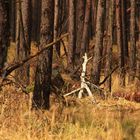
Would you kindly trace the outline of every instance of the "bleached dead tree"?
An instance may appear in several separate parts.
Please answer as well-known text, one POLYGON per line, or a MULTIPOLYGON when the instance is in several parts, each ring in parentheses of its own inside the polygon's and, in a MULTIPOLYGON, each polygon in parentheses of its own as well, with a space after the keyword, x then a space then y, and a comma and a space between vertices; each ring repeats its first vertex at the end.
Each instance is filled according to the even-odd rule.
POLYGON ((90 84, 95 86, 93 87, 99 88, 97 86, 91 83, 86 81, 86 73, 87 65, 88 61, 92 58, 91 57, 89 58, 87 57, 87 53, 85 53, 85 55, 83 57, 84 61, 82 65, 82 70, 81 75, 80 79, 81 77, 81 84, 80 88, 77 89, 72 91, 71 92, 64 95, 64 97, 68 96, 79 91, 78 98, 82 98, 83 93, 84 95, 84 90, 86 90, 89 96, 93 98, 94 100, 95 102, 95 99, 93 97, 93 95, 88 85, 90 85, 90 84))

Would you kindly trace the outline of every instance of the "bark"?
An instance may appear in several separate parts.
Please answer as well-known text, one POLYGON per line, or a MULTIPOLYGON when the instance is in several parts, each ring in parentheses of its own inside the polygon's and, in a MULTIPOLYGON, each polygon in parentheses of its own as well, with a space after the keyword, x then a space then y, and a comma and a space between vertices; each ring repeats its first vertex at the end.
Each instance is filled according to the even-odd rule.
POLYGON ((82 57, 85 53, 86 51, 87 53, 89 42, 89 22, 90 18, 91 4, 91 0, 87 0, 86 3, 85 17, 84 21, 84 25, 82 39, 81 47, 82 57))
POLYGON ((9 33, 10 35, 9 31, 10 33, 9 28, 9 5, 8 1, 2 0, 0 0, 0 69, 4 67, 4 63, 6 62, 7 54, 7 52, 9 44, 9 33))
POLYGON ((77 0, 76 7, 76 53, 79 57, 80 56, 81 50, 81 45, 83 30, 84 24, 85 6, 84 7, 85 3, 85 0, 77 0))
POLYGON ((96 42, 94 50, 93 64, 92 69, 92 78, 91 76, 93 83, 98 85, 100 80, 101 63, 102 54, 103 44, 103 40, 104 28, 103 30, 104 24, 104 19, 105 3, 107 1, 103 0, 99 0, 98 3, 97 17, 96 28, 96 42))
MULTIPOLYGON (((60 17, 59 12, 59 0, 55 0, 54 3, 54 42, 56 40, 59 34, 59 25, 58 27, 59 23, 59 15, 60 17)), ((60 56, 60 43, 59 42, 55 45, 54 46, 58 55, 60 56)))
POLYGON ((138 43, 137 56, 137 67, 136 76, 138 77, 136 81, 136 84, 139 85, 140 83, 140 59, 138 60, 139 55, 140 57, 140 7, 139 9, 140 4, 140 2, 138 6, 137 4, 137 11, 138 15, 137 16, 138 30, 139 31, 138 34, 138 43))
POLYGON ((125 0, 121 0, 121 4, 122 6, 121 10, 122 14, 122 34, 123 42, 124 50, 125 60, 129 59, 128 58, 128 39, 127 32, 128 34, 127 27, 128 18, 127 13, 127 2, 125 0))
POLYGON ((41 15, 41 1, 37 0, 32 0, 32 24, 33 22, 32 29, 32 39, 37 42, 39 42, 40 36, 40 29, 41 15))
MULTIPOLYGON (((17 42, 16 54, 17 59, 16 57, 17 60, 22 60, 26 58, 30 55, 31 36, 31 23, 32 19, 31 12, 31 1, 29 0, 24 0, 21 4, 21 1, 19 0, 17 4, 17 40, 16 38, 17 42)), ((29 68, 29 64, 28 64, 16 71, 16 74, 17 80, 21 81, 24 84, 28 86, 30 78, 29 80, 30 74, 29 76, 30 71, 29 68)))
POLYGON ((121 7, 121 0, 117 0, 116 3, 116 20, 117 24, 116 22, 117 26, 117 43, 119 50, 119 71, 120 69, 119 74, 119 85, 121 86, 125 86, 125 70, 124 66, 125 68, 124 53, 124 49, 122 35, 123 35, 122 32, 122 22, 121 7))
POLYGON ((75 24, 75 0, 69 0, 69 28, 68 26, 69 30, 69 41, 68 54, 68 58, 69 68, 72 69, 74 68, 74 61, 75 57, 74 59, 76 47, 76 39, 75 24))
POLYGON ((92 28, 93 38, 95 36, 96 32, 95 31, 96 27, 97 13, 98 0, 92 0, 92 7, 91 5, 92 10, 91 14, 92 18, 92 28))
POLYGON ((130 68, 129 79, 129 83, 133 83, 135 79, 136 69, 136 35, 135 33, 136 29, 135 31, 136 27, 136 0, 131 0, 131 8, 130 23, 130 68))
MULTIPOLYGON (((113 39, 113 35, 114 23, 114 19, 115 15, 114 17, 115 4, 114 0, 111 0, 109 3, 110 7, 109 8, 109 16, 108 31, 108 36, 106 37, 108 37, 107 41, 108 39, 107 48, 107 55, 106 59, 105 72, 105 77, 107 77, 110 73, 112 69, 112 55, 113 39)), ((111 74, 105 84, 107 90, 108 89, 110 92, 111 90, 111 85, 112 77, 111 74)))
MULTIPOLYGON (((44 52, 42 56, 39 57, 39 60, 37 66, 35 80, 35 85, 33 95, 33 107, 44 109, 49 109, 50 103, 51 82, 52 68, 52 57, 53 51, 52 47, 50 48, 49 48, 44 52)), ((53 26, 54 16, 52 11, 54 10, 54 1, 50 0, 42 0, 42 5, 41 30, 41 38, 40 43, 41 41, 40 48, 44 48, 46 44, 47 44, 53 41, 53 26)))
POLYGON ((16 30, 16 0, 10 0, 10 33, 11 41, 15 42, 16 30))

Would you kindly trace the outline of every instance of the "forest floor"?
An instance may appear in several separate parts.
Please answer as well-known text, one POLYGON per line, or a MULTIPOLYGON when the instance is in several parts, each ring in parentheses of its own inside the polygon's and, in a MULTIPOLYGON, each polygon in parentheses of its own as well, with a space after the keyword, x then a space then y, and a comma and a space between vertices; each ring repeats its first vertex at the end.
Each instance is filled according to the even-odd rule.
MULTIPOLYGON (((99 95, 98 96, 98 92, 93 91, 93 94, 96 100, 96 103, 93 103, 90 97, 85 97, 79 100, 75 95, 66 98, 66 105, 64 106, 61 100, 57 99, 55 94, 51 94, 51 107, 49 111, 41 110, 31 110, 32 100, 32 92, 33 86, 31 85, 27 88, 28 94, 23 93, 21 89, 14 85, 13 84, 4 86, 0 92, 0 140, 139 140, 140 138, 140 91, 138 86, 136 85, 127 86, 126 88, 122 89, 117 85, 119 80, 117 75, 113 74, 112 94, 105 98, 99 95)), ((80 81, 73 81, 66 73, 60 74, 67 84, 65 85, 65 89, 63 92, 67 93, 75 89, 80 86, 80 81)), ((14 59, 14 44, 10 49, 10 54, 7 61, 12 62, 14 59)), ((34 68, 32 68, 32 76, 34 76, 34 68)), ((37 52, 34 49, 33 52, 37 52)), ((34 67, 34 65, 31 66, 34 67)))
POLYGON ((74 97, 67 97, 67 105, 63 106, 59 101, 52 96, 51 99, 51 106, 50 111, 37 110, 31 110, 31 95, 26 95, 14 87, 12 86, 6 86, 0 93, 0 140, 140 140, 140 103, 125 100, 124 98, 115 99, 110 97, 106 99, 102 99, 98 96, 96 97, 97 103, 93 103, 90 98, 87 97, 82 99, 78 99, 74 97))

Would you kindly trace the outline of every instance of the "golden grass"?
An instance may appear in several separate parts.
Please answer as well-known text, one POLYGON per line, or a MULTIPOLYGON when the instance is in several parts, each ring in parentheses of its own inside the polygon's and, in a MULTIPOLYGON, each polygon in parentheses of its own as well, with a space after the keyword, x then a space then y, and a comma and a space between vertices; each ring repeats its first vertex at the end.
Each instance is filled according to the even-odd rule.
POLYGON ((67 107, 62 106, 57 100, 54 101, 52 97, 51 107, 50 111, 31 111, 31 96, 24 95, 21 91, 16 91, 14 86, 6 86, 0 93, 0 140, 121 140, 128 139, 126 140, 140 139, 140 124, 139 126, 140 120, 140 104, 132 102, 127 101, 123 99, 115 100, 110 98, 106 100, 97 99, 98 103, 94 105, 89 98, 80 99, 70 98, 67 99, 69 104, 67 107))
MULTIPOLYGON (((46 111, 40 110, 36 111, 31 109, 31 100, 32 90, 29 96, 25 95, 17 88, 13 86, 5 86, 0 92, 0 140, 140 140, 140 104, 138 103, 126 101, 126 100, 121 98, 117 100, 110 97, 105 100, 103 100, 96 96, 98 104, 93 104, 89 98, 79 99, 68 97, 68 105, 65 107, 58 101, 51 96, 51 106, 50 111, 46 111)), ((131 92, 136 90, 135 85, 128 86, 126 89, 120 88, 118 83, 119 81, 117 75, 113 74, 113 84, 112 86, 113 92, 122 91, 120 92, 129 91, 131 92)), ((12 42, 10 49, 9 48, 8 62, 13 62, 15 54, 14 45, 12 42)), ((32 54, 38 50, 32 46, 32 54)), ((65 74, 62 76, 67 78, 65 74)))

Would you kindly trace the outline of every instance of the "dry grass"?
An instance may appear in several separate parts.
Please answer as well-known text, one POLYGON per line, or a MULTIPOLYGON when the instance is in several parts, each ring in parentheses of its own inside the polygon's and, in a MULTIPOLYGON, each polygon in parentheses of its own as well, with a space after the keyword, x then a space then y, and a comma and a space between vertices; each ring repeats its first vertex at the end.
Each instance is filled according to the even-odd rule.
MULTIPOLYGON (((138 103, 127 101, 124 99, 120 98, 116 100, 111 97, 105 100, 103 100, 96 96, 98 104, 93 104, 89 98, 86 98, 79 100, 71 97, 67 99, 68 105, 65 107, 58 101, 51 96, 51 107, 50 111, 46 111, 40 110, 36 111, 31 109, 31 98, 32 92, 29 97, 23 93, 17 88, 13 86, 5 86, 0 92, 0 140, 140 140, 140 104, 138 103)), ((113 92, 131 92, 135 91, 137 87, 133 85, 124 89, 120 89, 118 82, 119 80, 117 76, 113 74, 113 92)), ((9 52, 8 62, 13 62, 15 54, 14 48, 14 44, 11 45, 9 52)), ((32 47, 32 53, 36 52, 36 48, 32 47)), ((64 74, 63 77, 67 77, 64 74)))
POLYGON ((72 98, 68 98, 69 105, 67 107, 63 107, 57 100, 52 99, 52 103, 50 111, 31 111, 30 104, 31 106, 31 100, 30 96, 25 95, 21 92, 15 90, 16 88, 12 86, 6 86, 0 93, 0 140, 86 140, 122 140, 126 139, 127 140, 131 140, 140 139, 140 124, 139 126, 140 120, 140 104, 132 102, 127 101, 123 99, 115 100, 110 98, 104 101, 99 99, 97 104, 93 104, 89 98, 82 99, 80 100, 72 98))

